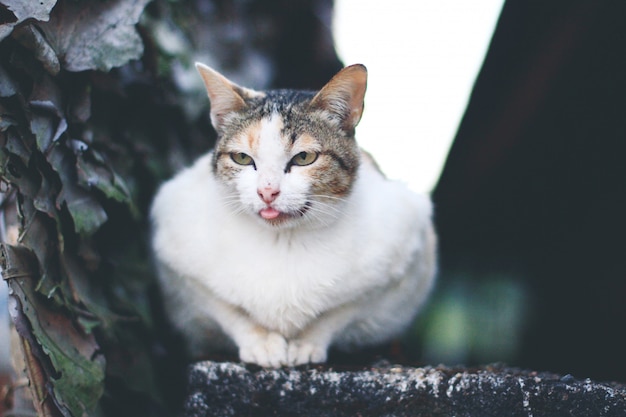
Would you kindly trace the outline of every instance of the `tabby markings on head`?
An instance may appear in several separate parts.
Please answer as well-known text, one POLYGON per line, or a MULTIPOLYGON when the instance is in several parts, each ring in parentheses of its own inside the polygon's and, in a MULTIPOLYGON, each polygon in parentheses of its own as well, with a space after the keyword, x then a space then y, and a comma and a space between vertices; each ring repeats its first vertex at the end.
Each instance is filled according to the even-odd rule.
POLYGON ((354 137, 354 128, 361 117, 366 78, 365 68, 361 66, 348 67, 338 74, 319 92, 284 90, 258 92, 237 86, 209 68, 199 65, 198 68, 205 82, 211 103, 211 118, 218 135, 213 162, 215 175, 231 192, 237 195, 244 210, 254 213, 271 225, 282 225, 291 220, 307 216, 328 217, 334 207, 351 192, 360 161, 360 151, 354 137))

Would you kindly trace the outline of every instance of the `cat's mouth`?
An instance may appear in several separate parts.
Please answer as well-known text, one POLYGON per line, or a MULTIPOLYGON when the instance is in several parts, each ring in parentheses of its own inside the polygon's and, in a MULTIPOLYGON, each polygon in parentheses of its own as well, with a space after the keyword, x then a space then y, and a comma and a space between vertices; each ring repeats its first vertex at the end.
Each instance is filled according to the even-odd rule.
POLYGON ((272 224, 279 224, 289 219, 298 217, 302 217, 309 209, 311 204, 308 202, 299 209, 294 211, 286 212, 281 211, 271 206, 266 207, 260 210, 258 214, 259 214, 261 218, 272 224))
POLYGON ((263 219, 268 220, 272 220, 276 219, 285 213, 283 213, 280 211, 270 206, 260 210, 259 214, 263 219))

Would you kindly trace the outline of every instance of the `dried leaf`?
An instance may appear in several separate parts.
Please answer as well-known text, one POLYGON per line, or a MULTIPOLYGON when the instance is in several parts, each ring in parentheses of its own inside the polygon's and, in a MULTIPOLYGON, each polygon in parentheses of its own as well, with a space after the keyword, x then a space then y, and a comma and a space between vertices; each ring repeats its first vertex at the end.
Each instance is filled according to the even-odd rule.
POLYGON ((56 142, 67 129, 68 125, 63 112, 64 105, 60 89, 48 74, 44 74, 35 84, 31 95, 29 98, 29 106, 31 113, 31 120, 30 125, 32 133, 35 135, 38 147, 41 152, 46 153, 54 142, 56 142))
POLYGON ((38 210, 45 213, 50 217, 56 220, 60 228, 60 221, 58 218, 58 210, 56 206, 56 196, 58 195, 60 187, 57 180, 51 175, 41 175, 41 186, 33 201, 34 207, 38 210))
POLYGON ((40 21, 48 21, 49 15, 57 0, 1 0, 0 7, 2 9, 3 15, 7 16, 4 20, 0 22, 0 41, 7 37, 12 31, 15 26, 28 19, 32 19, 40 21))
POLYGON ((35 25, 30 24, 28 25, 20 26, 14 30, 13 37, 25 47, 34 52, 35 58, 41 62, 48 73, 55 76, 60 70, 60 63, 55 51, 35 25))
MULTIPOLYGON (((70 291, 64 291, 63 281, 59 281, 58 252, 64 248, 63 235, 58 232, 58 223, 48 215, 36 209, 34 202, 35 196, 25 195, 22 202, 17 206, 21 224, 19 242, 36 253, 41 265, 40 270, 40 278, 36 290, 57 306, 69 307, 67 302, 71 298, 65 295, 70 291)), ((19 189, 20 193, 27 180, 24 180, 19 189)))
POLYGON ((74 301, 78 304, 86 307, 89 311, 80 311, 79 324, 88 324, 88 326, 82 328, 86 333, 90 333, 92 328, 97 324, 106 326, 111 326, 112 322, 119 317, 112 313, 107 307, 107 301, 99 289, 94 283, 93 275, 88 273, 82 266, 78 257, 72 254, 64 253, 60 261, 63 272, 68 278, 68 289, 74 301))
POLYGON ((91 116, 91 89, 88 83, 84 82, 79 82, 72 86, 73 90, 69 98, 69 103, 67 117, 71 123, 86 123, 91 116))
POLYGON ((37 313, 39 319, 37 323, 39 328, 33 325, 35 334, 40 333, 40 338, 44 352, 49 355, 56 370, 60 373, 60 377, 52 380, 56 401, 65 408, 71 411, 71 415, 78 416, 87 414, 95 408, 103 392, 104 370, 105 361, 103 356, 98 353, 99 347, 93 334, 82 333, 69 318, 67 314, 50 310, 42 310, 39 306, 37 313))
POLYGON ((13 96, 18 92, 18 88, 12 79, 5 70, 1 64, 0 67, 0 97, 9 97, 13 96))
POLYGON ((149 0, 110 0, 106 1, 94 0, 71 1, 61 0, 55 7, 48 22, 38 24, 52 47, 61 61, 62 67, 70 71, 81 71, 95 69, 106 71, 124 64, 130 60, 139 58, 143 52, 143 44, 139 35, 134 27, 149 0))
POLYGON ((45 377, 34 373, 35 379, 30 382, 36 384, 37 400, 44 400, 43 389, 50 392, 58 408, 66 417, 90 415, 96 407, 103 392, 105 361, 103 356, 99 354, 99 347, 93 335, 86 334, 79 330, 66 312, 51 308, 48 302, 36 292, 37 271, 34 266, 38 264, 37 258, 31 251, 22 247, 15 247, 3 244, 0 248, 1 254, 0 260, 12 295, 18 302, 13 305, 29 322, 20 321, 18 329, 22 337, 35 342, 30 344, 41 367, 32 366, 34 371, 45 373, 45 377))
MULTIPOLYGON (((30 341, 28 337, 22 336, 23 333, 19 333, 19 345, 23 360, 23 363, 29 383, 30 392, 33 399, 32 403, 38 416, 45 417, 57 417, 61 414, 53 400, 46 389, 47 380, 47 376, 33 346, 38 346, 30 341)), ((8 302, 8 307, 12 318, 17 328, 19 323, 23 323, 19 328, 28 328, 28 323, 26 318, 21 309, 21 305, 16 297, 10 296, 8 302)))
POLYGON ((5 110, 1 103, 0 104, 0 132, 4 133, 5 132, 12 126, 16 126, 18 123, 11 113, 5 111, 5 110))
POLYGON ((24 166, 28 165, 30 159, 31 153, 30 145, 17 131, 17 129, 8 129, 6 135, 6 142, 5 146, 7 151, 12 154, 19 158, 24 166))
POLYGON ((67 124, 63 118, 59 121, 45 114, 45 111, 47 103, 43 103, 39 108, 44 114, 35 114, 36 110, 33 109, 34 113, 30 122, 30 127, 32 132, 36 138, 38 148, 43 152, 47 151, 67 128, 67 124))
POLYGON ((13 148, 8 145, 17 145, 16 148, 19 148, 21 143, 18 135, 9 135, 7 146, 5 148, 8 154, 8 158, 5 159, 5 166, 0 168, 6 180, 18 188, 21 194, 32 199, 37 195, 40 187, 40 178, 37 173, 29 169, 17 155, 12 153, 13 148))

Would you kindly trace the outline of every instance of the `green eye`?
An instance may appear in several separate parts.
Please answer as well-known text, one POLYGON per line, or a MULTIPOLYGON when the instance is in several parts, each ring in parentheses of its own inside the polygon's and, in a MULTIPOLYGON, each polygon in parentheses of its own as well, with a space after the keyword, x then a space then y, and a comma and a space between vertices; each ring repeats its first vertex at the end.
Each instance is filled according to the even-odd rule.
POLYGON ((232 160, 236 163, 240 165, 253 165, 254 163, 253 159, 248 155, 244 153, 231 153, 230 156, 232 160))
POLYGON ((310 152, 300 152, 292 158, 292 162, 294 165, 301 166, 306 166, 311 164, 316 161, 318 157, 318 153, 310 152))

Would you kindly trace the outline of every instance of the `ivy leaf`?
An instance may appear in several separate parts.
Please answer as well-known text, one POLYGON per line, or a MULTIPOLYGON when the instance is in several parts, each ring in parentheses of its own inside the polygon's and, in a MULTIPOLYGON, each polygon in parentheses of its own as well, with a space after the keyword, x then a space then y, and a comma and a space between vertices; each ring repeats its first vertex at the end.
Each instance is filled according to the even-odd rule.
POLYGON ((56 180, 54 182, 52 176, 41 175, 41 185, 37 194, 33 200, 33 204, 36 209, 46 214, 51 218, 55 219, 58 225, 60 221, 58 218, 58 213, 54 198, 57 196, 59 187, 56 180))
POLYGON ((50 115, 51 111, 51 106, 50 102, 44 102, 30 106, 33 113, 30 123, 30 127, 32 132, 36 138, 38 147, 42 152, 46 152, 50 148, 54 141, 58 140, 61 135, 65 132, 68 126, 65 118, 60 118, 58 121, 50 115))
POLYGON ((78 185, 75 167, 72 160, 74 157, 70 150, 61 144, 53 146, 48 156, 48 160, 59 176, 63 185, 61 190, 57 198, 57 207, 61 207, 65 202, 74 222, 74 230, 81 235, 85 236, 93 234, 103 224, 107 221, 108 217, 105 211, 93 195, 78 185))
POLYGON ((24 140, 23 136, 18 133, 17 128, 9 128, 13 126, 9 126, 9 127, 6 131, 6 140, 5 147, 6 151, 20 159, 21 163, 25 166, 28 165, 31 154, 31 148, 26 140, 24 140))
POLYGON ((98 152, 92 149, 88 149, 77 155, 77 168, 79 184, 87 188, 91 187, 95 187, 104 193, 107 197, 123 203, 131 203, 130 191, 121 177, 115 173, 98 152))
POLYGON ((36 393, 37 401, 42 402, 48 399, 44 392, 49 390, 58 409, 67 417, 91 415, 104 391, 105 359, 98 353, 100 349, 93 334, 86 334, 77 327, 66 312, 51 307, 49 301, 36 292, 35 285, 39 274, 34 266, 39 264, 33 252, 23 247, 18 247, 2 244, 0 248, 0 261, 3 271, 3 277, 9 285, 11 296, 13 300, 11 313, 20 337, 27 342, 33 353, 33 363, 30 367, 31 391, 36 393), (38 372, 32 373, 33 368, 38 372))
POLYGON ((55 51, 35 25, 30 24, 17 27, 12 36, 21 44, 28 49, 33 51, 35 58, 41 62, 48 73, 55 76, 60 70, 60 63, 55 51))
POLYGON ((60 0, 52 12, 49 21, 37 24, 43 32, 48 42, 56 53, 64 69, 75 72, 95 69, 103 71, 108 71, 112 68, 120 66, 133 59, 139 58, 143 52, 143 44, 135 27, 145 6, 151 0, 88 0, 76 1, 60 0))
POLYGON ((0 3, 0 12, 3 18, 0 22, 0 41, 9 36, 15 26, 28 19, 32 19, 40 21, 47 21, 49 17, 50 12, 58 0, 2 0, 0 3))
POLYGON ((58 86, 53 82, 51 77, 44 73, 40 80, 37 81, 33 87, 33 92, 29 98, 29 102, 31 114, 30 127, 32 132, 36 138, 37 146, 41 152, 46 153, 54 142, 56 142, 67 129, 68 124, 62 110, 64 106, 61 92, 58 86))
POLYGON ((0 97, 10 97, 15 95, 18 89, 15 83, 9 76, 5 69, 0 64, 0 97))

